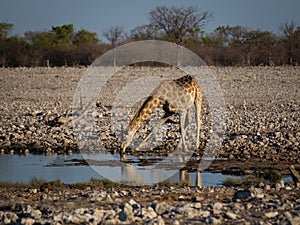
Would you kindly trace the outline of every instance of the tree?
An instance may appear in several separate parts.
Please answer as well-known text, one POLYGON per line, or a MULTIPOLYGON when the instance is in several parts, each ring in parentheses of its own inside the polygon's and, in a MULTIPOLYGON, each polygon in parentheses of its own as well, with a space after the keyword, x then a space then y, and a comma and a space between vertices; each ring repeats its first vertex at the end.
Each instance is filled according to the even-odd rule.
POLYGON ((179 7, 173 6, 169 8, 165 6, 157 6, 154 10, 150 11, 149 16, 150 24, 158 31, 163 31, 169 41, 172 41, 179 45, 183 45, 186 38, 193 37, 199 33, 203 27, 212 17, 210 13, 206 11, 202 11, 196 7, 191 6, 186 8, 184 7, 179 7))
POLYGON ((112 26, 106 30, 103 31, 103 35, 112 45, 114 47, 121 41, 123 34, 124 30, 122 26, 116 25, 114 26, 112 26))
POLYGON ((24 33, 24 37, 26 41, 27 41, 31 44, 36 48, 48 48, 54 45, 54 42, 56 37, 54 33, 50 31, 37 32, 33 31, 28 31, 24 33))
POLYGON ((145 24, 137 27, 132 30, 131 30, 129 39, 136 41, 143 40, 150 40, 157 39, 159 35, 158 34, 158 33, 154 28, 153 26, 149 24, 145 24))
POLYGON ((276 38, 271 32, 258 30, 253 30, 244 34, 243 40, 242 41, 242 45, 243 51, 245 55, 245 62, 249 65, 257 65, 261 64, 268 65, 272 60, 271 56, 272 57, 271 53, 274 46, 276 42, 276 38))
POLYGON ((75 33, 73 38, 73 42, 76 47, 76 51, 75 53, 77 64, 82 65, 88 65, 92 63, 100 54, 98 53, 99 45, 99 39, 97 38, 97 34, 84 29, 82 29, 75 33))
POLYGON ((236 26, 232 27, 228 25, 226 26, 220 26, 215 29, 213 33, 211 42, 215 45, 220 46, 226 46, 239 47, 241 44, 245 35, 248 31, 247 28, 240 26, 236 26))
POLYGON ((84 29, 82 29, 77 32, 76 33, 73 38, 73 43, 77 45, 84 45, 88 43, 98 43, 99 41, 98 37, 97 39, 97 34, 84 29))
POLYGON ((0 25, 0 37, 1 39, 6 38, 7 38, 8 34, 9 34, 13 27, 13 24, 6 22, 1 22, 0 25))
POLYGON ((286 49, 286 54, 287 60, 289 64, 293 64, 297 61, 296 58, 299 60, 300 60, 300 49, 299 51, 300 45, 300 27, 297 27, 294 21, 289 22, 291 23, 286 23, 282 26, 280 28, 283 34, 283 40, 284 46, 286 49))
POLYGON ((29 66, 31 62, 30 61, 30 56, 28 50, 29 50, 29 46, 23 38, 16 36, 12 36, 7 38, 3 41, 4 45, 0 48, 4 50, 5 54, 3 55, 2 60, 3 65, 1 66, 10 66, 14 67, 21 66, 29 66))
POLYGON ((52 30, 55 34, 56 35, 55 39, 55 43, 58 44, 70 44, 72 42, 72 38, 74 33, 74 28, 73 24, 66 24, 68 25, 56 26, 52 26, 52 30))

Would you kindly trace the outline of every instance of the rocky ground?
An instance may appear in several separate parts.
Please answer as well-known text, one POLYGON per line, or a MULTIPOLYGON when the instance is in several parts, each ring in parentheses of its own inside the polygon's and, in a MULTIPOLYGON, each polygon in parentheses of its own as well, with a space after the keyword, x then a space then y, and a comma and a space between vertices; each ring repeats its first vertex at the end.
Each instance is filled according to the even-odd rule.
MULTIPOLYGON (((227 158, 236 165, 248 169, 246 160, 252 169, 254 163, 259 166, 264 165, 278 166, 286 170, 286 165, 293 164, 299 169, 300 117, 300 85, 299 81, 300 67, 260 67, 220 68, 210 68, 215 74, 223 93, 227 110, 227 126, 222 145, 218 153, 217 158, 227 158)), ((0 69, 0 114, 0 149, 2 153, 20 153, 29 152, 34 154, 39 153, 45 154, 75 152, 79 150, 73 135, 72 123, 69 123, 73 99, 80 78, 87 73, 86 68, 17 68, 17 69, 0 69)), ((179 76, 183 75, 181 71, 169 68, 148 68, 125 68, 118 72, 105 86, 99 96, 97 104, 97 114, 94 119, 99 123, 99 136, 107 149, 118 151, 121 145, 120 138, 114 132, 118 129, 125 129, 120 126, 118 121, 110 122, 111 108, 113 99, 133 77, 172 74, 179 76)), ((211 132, 210 127, 209 108, 204 94, 204 102, 202 115, 203 121, 201 132, 199 155, 206 145, 211 132)), ((214 170, 231 169, 224 167, 224 161, 217 162, 216 160, 214 170)), ((179 134, 178 130, 170 133, 175 141, 179 134)), ((128 121, 131 116, 125 111, 128 121)), ((176 124, 171 126, 178 128, 176 124)), ((165 150, 170 150, 165 146, 165 150)), ((134 110, 129 113, 133 114, 134 110)))
POLYGON ((136 187, 103 187, 79 189, 58 187, 53 190, 49 186, 39 189, 32 188, 24 189, 0 189, 0 222, 4 224, 161 224, 267 224, 288 224, 295 225, 300 223, 300 189, 290 184, 277 183, 276 185, 267 185, 260 183, 259 185, 246 188, 218 187, 207 187, 203 188, 172 186, 136 187))
MULTIPOLYGON (((210 188, 170 187, 120 188, 109 189, 105 188, 84 190, 59 188, 49 192, 23 189, 0 189, 0 222, 29 224, 40 223, 73 224, 88 223, 95 224, 124 223, 131 224, 133 220, 137 223, 162 224, 199 224, 204 223, 219 224, 299 224, 300 210, 299 189, 292 184, 283 185, 279 183, 270 186, 261 184, 255 187, 235 188, 220 187, 210 188)), ((227 109, 227 127, 221 149, 216 157, 229 159, 216 161, 207 169, 215 172, 219 171, 230 173, 234 172, 251 174, 258 170, 278 170, 283 174, 289 174, 288 166, 293 165, 299 172, 300 166, 299 149, 300 137, 300 67, 228 67, 226 68, 211 68, 214 72, 223 92, 227 109)), ((38 154, 69 153, 78 151, 69 119, 71 115, 71 106, 75 90, 80 79, 86 72, 86 68, 18 68, 14 69, 0 69, 0 153, 21 154, 29 153, 38 154)), ((107 123, 110 115, 111 99, 121 88, 125 78, 134 76, 172 73, 180 76, 183 72, 169 68, 123 68, 108 84, 97 101, 97 117, 100 138, 108 149, 119 151, 120 142, 116 136, 112 134, 111 124, 107 123)), ((201 148, 205 148, 209 135, 209 108, 205 99, 202 116, 204 122, 201 131, 201 147, 196 154, 201 155, 201 148)))

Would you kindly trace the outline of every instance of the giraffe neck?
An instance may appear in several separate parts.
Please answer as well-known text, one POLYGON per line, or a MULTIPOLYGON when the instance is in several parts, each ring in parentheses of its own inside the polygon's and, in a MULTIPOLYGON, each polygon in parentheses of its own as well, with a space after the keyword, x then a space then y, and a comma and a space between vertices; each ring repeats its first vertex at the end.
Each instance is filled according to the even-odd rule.
POLYGON ((158 107, 159 103, 159 99, 156 98, 152 96, 149 96, 144 102, 142 106, 139 109, 131 121, 128 127, 128 132, 134 132, 134 134, 141 125, 147 118, 150 113, 156 108, 158 107))
POLYGON ((139 109, 131 121, 127 129, 128 133, 126 137, 126 139, 123 145, 123 153, 127 147, 128 147, 132 140, 134 135, 143 122, 147 119, 148 115, 156 108, 159 106, 160 102, 161 101, 157 98, 152 96, 149 96, 145 101, 141 107, 139 109))

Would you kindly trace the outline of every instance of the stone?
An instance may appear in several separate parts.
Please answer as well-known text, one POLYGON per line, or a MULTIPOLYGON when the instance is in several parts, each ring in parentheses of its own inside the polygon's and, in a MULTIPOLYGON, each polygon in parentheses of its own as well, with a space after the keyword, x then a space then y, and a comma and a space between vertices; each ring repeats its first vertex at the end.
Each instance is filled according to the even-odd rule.
POLYGON ((221 224, 222 223, 221 220, 214 217, 210 217, 206 219, 205 222, 209 224, 221 224))
POLYGON ((277 216, 278 214, 278 212, 276 211, 272 212, 268 212, 264 214, 265 216, 265 217, 269 218, 273 218, 277 216))
POLYGON ((283 188, 283 187, 281 183, 279 182, 275 184, 275 190, 277 191, 281 191, 279 190, 283 188))
POLYGON ((253 208, 254 205, 251 203, 247 203, 246 206, 247 210, 248 210, 252 208, 253 208))
POLYGON ((114 218, 116 216, 117 212, 116 211, 111 209, 112 210, 107 210, 105 211, 105 215, 109 218, 114 218))
POLYGON ((39 210, 33 210, 30 212, 30 216, 35 219, 38 219, 42 217, 42 212, 39 210))
POLYGON ((261 188, 265 187, 265 183, 264 182, 260 182, 258 185, 259 188, 261 188))
POLYGON ((146 208, 142 208, 142 214, 144 218, 147 218, 152 219, 158 216, 157 215, 157 214, 152 207, 148 207, 146 208))
POLYGON ((178 198, 179 201, 184 201, 185 199, 186 198, 182 195, 181 194, 178 198))
POLYGON ((161 216, 157 216, 159 217, 153 219, 149 221, 148 220, 146 224, 151 225, 165 225, 165 223, 161 216))
POLYGON ((78 208, 74 210, 74 213, 77 214, 83 214, 89 210, 86 208, 78 208))
POLYGON ((232 212, 229 212, 229 211, 225 213, 225 216, 229 219, 235 220, 237 218, 237 214, 236 214, 232 212))
POLYGON ((290 212, 286 211, 285 213, 284 211, 284 216, 289 220, 293 218, 292 214, 290 212))
POLYGON ((23 213, 26 214, 30 214, 33 209, 31 205, 26 205, 24 209, 23 207, 23 213))
POLYGON ((135 206, 133 205, 139 205, 135 200, 131 199, 127 202, 133 207, 135 206))
POLYGON ((221 210, 223 207, 223 203, 219 202, 215 202, 213 205, 213 209, 216 209, 221 210))
POLYGON ((204 200, 205 199, 201 196, 193 196, 192 198, 192 202, 200 202, 204 200))
POLYGON ((157 220, 157 223, 155 224, 160 225, 165 225, 165 223, 164 219, 160 216, 158 216, 156 220, 157 220))
POLYGON ((126 202, 124 206, 124 209, 123 209, 125 213, 130 214, 128 213, 132 213, 133 209, 133 208, 130 204, 126 202))
POLYGON ((108 193, 105 198, 102 200, 108 203, 113 203, 113 199, 112 198, 108 193))
POLYGON ((53 216, 53 220, 56 222, 62 222, 63 220, 64 213, 62 212, 60 212, 54 215, 53 216))
POLYGON ((21 224, 26 225, 31 225, 35 223, 35 220, 31 218, 22 218, 21 220, 21 224))
POLYGON ((169 210, 170 206, 165 202, 156 202, 158 203, 154 203, 153 202, 152 207, 158 215, 160 215, 167 212, 169 210))
POLYGON ((238 190, 238 191, 234 193, 233 200, 236 201, 237 199, 244 200, 245 200, 251 197, 251 192, 248 190, 238 190))
POLYGON ((289 221, 291 225, 299 225, 300 223, 300 217, 296 217, 289 220, 289 221))
MULTIPOLYGON (((9 221, 8 223, 16 223, 18 219, 18 215, 13 212, 5 212, 4 215, 5 220, 9 221)), ((1 219, 1 215, 0 213, 0 217, 1 219)), ((5 221, 3 222, 6 223, 5 221)))
POLYGON ((78 216, 79 215, 70 215, 64 219, 64 222, 74 224, 80 224, 80 220, 78 216))
POLYGON ((34 189, 36 188, 32 189, 29 189, 29 193, 33 194, 37 194, 38 193, 38 189, 34 189))
POLYGON ((271 190, 271 186, 268 184, 266 185, 265 186, 265 190, 267 191, 271 190))
POLYGON ((180 222, 178 220, 174 220, 173 223, 173 225, 180 225, 180 222))
POLYGON ((223 204, 219 202, 217 202, 213 204, 213 213, 216 214, 220 214, 222 212, 223 204))
MULTIPOLYGON (((135 201, 132 199, 128 201, 128 204, 131 206, 132 210, 133 211, 134 211, 141 208, 140 204, 135 201)), ((126 204, 125 205, 126 207, 126 204)))
POLYGON ((199 215, 204 218, 208 218, 210 215, 211 214, 210 211, 206 210, 202 211, 199 211, 199 215))
POLYGON ((115 218, 113 218, 105 220, 105 223, 104 224, 112 225, 116 224, 120 224, 120 221, 119 220, 115 218))
POLYGON ((262 189, 258 188, 251 188, 251 192, 253 196, 260 199, 264 198, 264 194, 262 189))
POLYGON ((126 212, 123 210, 119 212, 119 220, 123 222, 126 221, 127 217, 126 212))
POLYGON ((197 203, 193 203, 192 206, 192 207, 196 209, 200 209, 202 205, 200 202, 195 202, 197 203))
POLYGON ((94 216, 98 219, 97 220, 101 221, 104 216, 105 212, 104 210, 95 209, 92 214, 94 216))
POLYGON ((197 214, 198 216, 198 211, 197 211, 192 208, 187 208, 185 214, 186 217, 189 218, 194 218, 197 214))

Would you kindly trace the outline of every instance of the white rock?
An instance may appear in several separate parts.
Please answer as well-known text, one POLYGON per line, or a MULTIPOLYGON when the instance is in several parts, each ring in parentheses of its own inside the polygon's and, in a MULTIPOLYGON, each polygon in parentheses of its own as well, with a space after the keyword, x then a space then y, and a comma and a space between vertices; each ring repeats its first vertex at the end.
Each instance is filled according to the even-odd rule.
POLYGON ((199 202, 195 203, 191 206, 196 209, 200 209, 202 205, 200 204, 202 203, 199 202))
POLYGON ((162 214, 168 211, 170 207, 166 202, 157 202, 159 203, 154 203, 152 206, 157 214, 161 215, 162 214))
POLYGON ((92 214, 97 218, 97 220, 101 221, 105 213, 105 211, 103 210, 95 209, 92 214))
POLYGON ((35 220, 31 218, 23 218, 22 217, 21 224, 26 225, 31 225, 35 223, 35 220))
POLYGON ((38 219, 42 217, 42 212, 39 210, 32 210, 30 214, 32 218, 33 217, 34 219, 38 219))
POLYGON ((277 216, 278 214, 278 212, 276 211, 272 212, 268 212, 264 214, 265 216, 265 217, 269 218, 273 218, 277 216))
POLYGON ((214 203, 213 208, 213 212, 214 214, 218 214, 222 212, 223 204, 219 202, 215 202, 217 203, 214 203))
POLYGON ((143 208, 142 210, 142 214, 144 218, 147 218, 152 219, 156 217, 157 217, 157 213, 154 211, 152 207, 147 207, 149 208, 143 208))
POLYGON ((210 215, 211 214, 210 211, 206 210, 202 211, 200 211, 199 214, 201 216, 204 218, 208 218, 210 215))
POLYGON ((238 216, 234 213, 230 212, 226 212, 226 214, 225 214, 228 219, 230 219, 235 220, 237 217, 238 216))

